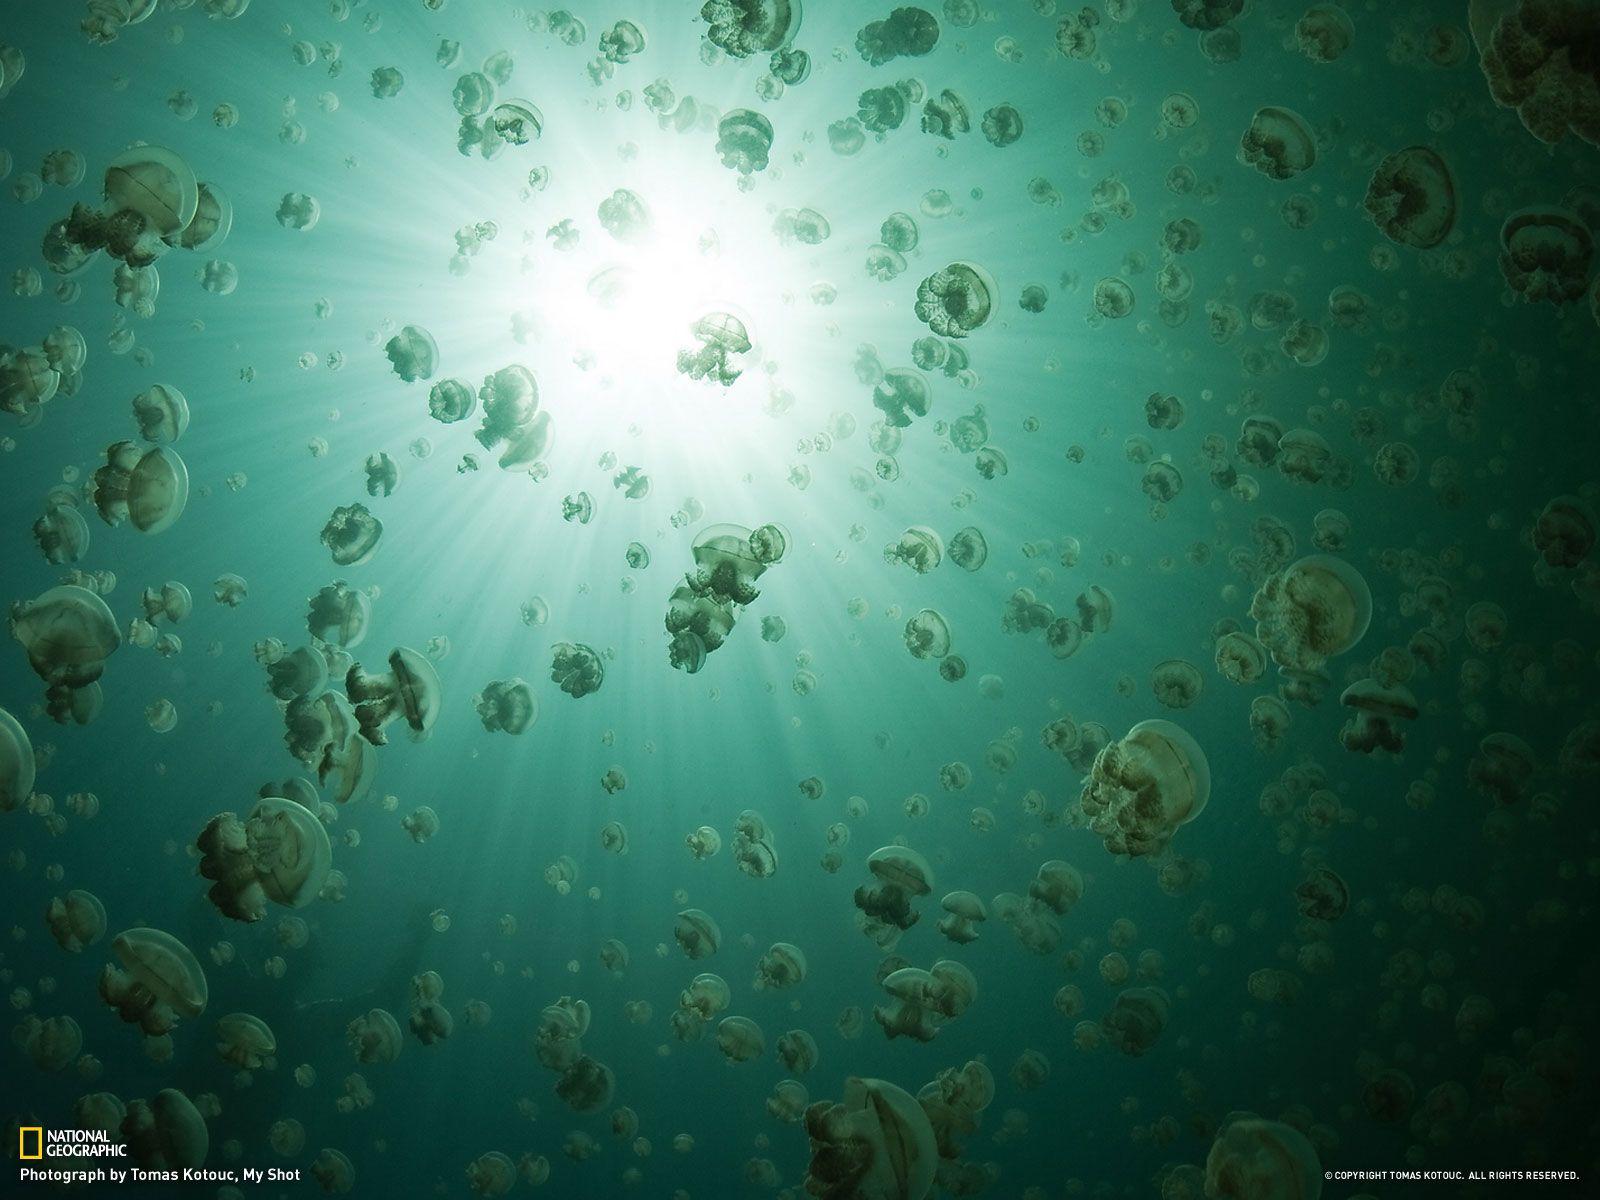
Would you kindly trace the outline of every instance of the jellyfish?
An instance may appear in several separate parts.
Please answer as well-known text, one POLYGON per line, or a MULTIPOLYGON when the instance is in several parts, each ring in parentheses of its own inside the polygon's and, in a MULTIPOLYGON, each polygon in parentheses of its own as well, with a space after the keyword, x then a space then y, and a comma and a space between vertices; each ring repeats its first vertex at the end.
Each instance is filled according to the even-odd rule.
POLYGON ((318 640, 346 650, 354 649, 363 641, 370 623, 372 611, 371 600, 365 592, 352 588, 344 580, 337 580, 310 597, 306 618, 308 632, 318 640))
POLYGON ((298 231, 305 232, 314 228, 320 217, 320 204, 314 197, 303 193, 286 193, 282 198, 275 215, 280 226, 298 231))
POLYGON ((13 1031, 14 1042, 41 1071, 60 1071, 77 1060, 82 1049, 82 1029, 71 1016, 61 1016, 42 1019, 29 1013, 13 1031))
POLYGON ((398 1023, 392 1014, 383 1009, 373 1008, 349 1022, 346 1029, 347 1042, 356 1060, 362 1064, 391 1063, 399 1056, 403 1043, 402 1034, 398 1023))
POLYGON ((772 834, 764 819, 755 810, 745 810, 736 818, 732 852, 736 865, 742 872, 755 878, 768 878, 777 871, 778 859, 772 834))
POLYGON ((317 897, 331 869, 332 851, 327 831, 314 812, 298 802, 278 797, 263 797, 242 822, 232 811, 214 817, 195 841, 200 854, 199 873, 214 882, 207 895, 224 916, 250 923, 264 918, 268 901, 293 908, 303 907, 317 897))
POLYGON ((1165 990, 1153 987, 1134 987, 1120 992, 1101 1024, 1105 1037, 1124 1054, 1137 1058, 1147 1052, 1159 1038, 1168 1023, 1170 1000, 1165 990))
POLYGON ((1170 659, 1157 664, 1152 673, 1152 689, 1158 702, 1167 708, 1182 709, 1192 706, 1198 698, 1203 688, 1203 678, 1199 670, 1193 664, 1181 659, 1170 659))
POLYGON ((430 416, 441 423, 450 424, 465 420, 472 416, 477 407, 477 393, 467 381, 449 377, 436 383, 430 388, 428 404, 430 416))
POLYGON ((740 318, 730 313, 718 311, 706 314, 691 326, 690 331, 697 343, 696 348, 678 351, 677 368, 679 372, 694 380, 709 379, 724 386, 731 386, 743 372, 743 366, 734 359, 751 351, 753 347, 746 325, 740 318))
POLYGON ((1574 213, 1553 206, 1522 209, 1507 217, 1501 229, 1499 264, 1503 276, 1513 292, 1529 303, 1547 302, 1558 306, 1580 300, 1587 289, 1594 255, 1594 235, 1574 213))
POLYGON ((503 145, 522 146, 540 139, 544 125, 544 117, 540 109, 530 101, 523 99, 507 99, 494 106, 480 132, 482 139, 482 152, 485 158, 493 157, 503 145))
POLYGON ((924 104, 920 125, 921 131, 952 141, 956 135, 968 133, 972 127, 970 109, 964 97, 950 88, 944 88, 935 96, 930 96, 924 104))
POLYGON ((1295 36, 1298 50, 1313 62, 1326 63, 1335 61, 1348 51, 1354 42, 1355 30, 1349 15, 1337 4, 1320 3, 1310 6, 1295 25, 1295 36))
POLYGON ((1257 623, 1257 636, 1279 666, 1306 671, 1317 670, 1328 660, 1353 648, 1365 633, 1372 616, 1371 592, 1362 576, 1344 560, 1323 554, 1303 558, 1271 576, 1254 595, 1250 610, 1257 623))
POLYGON ((888 17, 867 23, 856 35, 855 46, 862 57, 870 66, 881 66, 898 57, 920 57, 930 53, 939 40, 939 25, 933 15, 920 8, 905 6, 893 9, 888 17))
POLYGON ((979 570, 987 560, 989 550, 987 542, 981 530, 973 526, 968 526, 956 532, 948 541, 946 546, 950 559, 964 570, 971 572, 979 570))
POLYGON ((757 990, 771 989, 780 990, 794 987, 805 979, 807 968, 806 957, 798 947, 786 942, 776 942, 758 960, 753 985, 757 990))
POLYGON ((485 729, 491 732, 500 731, 515 735, 523 734, 537 720, 538 710, 537 701, 530 685, 525 680, 515 678, 491 681, 473 700, 475 709, 485 729))
POLYGON ((192 952, 169 933, 149 928, 134 928, 118 934, 111 945, 122 967, 107 963, 98 980, 99 995, 126 1022, 137 1024, 146 1036, 154 1038, 168 1033, 183 1018, 195 1018, 205 1009, 209 994, 206 978, 192 952))
POLYGON ((1287 1200, 1318 1200, 1322 1190, 1323 1173, 1315 1149, 1302 1133, 1290 1125, 1240 1113, 1232 1114, 1218 1133, 1207 1156, 1205 1167, 1205 1195, 1228 1200, 1249 1200, 1266 1196, 1283 1197, 1287 1200))
POLYGON ((730 1062, 739 1063, 750 1061, 761 1056, 765 1049, 765 1037, 759 1026, 751 1019, 740 1016, 725 1017, 719 1025, 716 1038, 718 1048, 730 1062))
POLYGON ((199 183, 192 170, 179 154, 164 147, 144 145, 132 148, 115 157, 107 166, 104 178, 105 197, 110 212, 130 214, 141 222, 142 229, 162 238, 178 234, 194 220, 200 202, 199 183))
POLYGON ((981 267, 971 262, 957 261, 924 279, 916 291, 915 313, 934 333, 944 337, 962 338, 984 326, 993 314, 997 301, 997 287, 992 277, 981 267))
POLYGON ((185 396, 177 388, 163 384, 155 384, 138 394, 133 401, 134 416, 144 440, 160 445, 169 445, 178 441, 187 429, 190 421, 190 409, 185 396))
POLYGON ((579 643, 560 642, 553 645, 551 676, 563 692, 576 699, 598 692, 604 678, 604 667, 599 655, 592 647, 579 643))
POLYGON ((102 676, 106 659, 120 647, 122 639, 114 617, 99 594, 69 583, 48 590, 32 601, 18 601, 12 605, 9 623, 11 635, 21 644, 35 673, 49 685, 62 685, 74 690, 88 687, 102 676))
POLYGON ((894 368, 884 371, 872 394, 873 406, 884 414, 884 420, 887 425, 898 429, 910 426, 914 418, 927 416, 931 407, 931 389, 926 377, 918 370, 894 368))
POLYGON ((977 927, 987 919, 987 910, 981 899, 971 891, 953 891, 942 898, 941 905, 946 914, 938 923, 939 931, 950 940, 959 944, 968 944, 980 936, 977 927))
POLYGON ((255 1070, 270 1062, 277 1051, 276 1039, 268 1025, 258 1017, 249 1013, 237 1012, 220 1017, 216 1027, 217 1053, 222 1060, 242 1070, 255 1070))
POLYGON ((52 936, 63 949, 71 953, 81 953, 86 947, 99 941, 106 929, 106 916, 103 903, 92 893, 74 888, 64 897, 53 897, 46 910, 45 919, 52 936))
POLYGON ((183 513, 189 495, 189 475, 183 460, 169 447, 160 445, 145 448, 131 441, 121 441, 106 448, 107 464, 94 472, 93 502, 105 524, 115 527, 127 521, 139 532, 153 534, 168 530, 183 513))
POLYGON ((643 201, 635 192, 625 188, 618 188, 608 197, 600 202, 597 211, 597 216, 602 226, 617 241, 627 244, 636 244, 647 239, 650 234, 650 214, 643 201))
POLYGON ((1315 164, 1317 156, 1315 139, 1309 126, 1301 116, 1288 108, 1268 106, 1257 110, 1241 140, 1237 157, 1242 164, 1251 166, 1270 179, 1283 181, 1303 173, 1315 164))
POLYGON ((912 526, 905 530, 897 542, 885 547, 884 556, 886 562, 904 564, 919 574, 928 574, 938 567, 944 556, 944 544, 937 532, 926 526, 912 526))
POLYGON ((1082 788, 1080 803, 1091 827, 1112 853, 1139 856, 1162 852, 1180 826, 1199 816, 1209 796, 1210 776, 1204 753, 1188 732, 1165 720, 1151 720, 1137 724, 1120 740, 1101 749, 1082 788))
POLYGON ((906 623, 904 638, 907 648, 913 657, 921 659, 943 659, 949 654, 951 647, 951 633, 946 619, 936 610, 922 609, 906 623))
POLYGON ((981 127, 986 139, 998 149, 1014 144, 1022 136, 1024 125, 1021 113, 1011 104, 1001 104, 986 111, 983 116, 981 127))
POLYGON ((1570 132, 1591 145, 1600 145, 1600 97, 1597 93, 1593 60, 1594 13, 1582 0, 1539 0, 1521 3, 1473 3, 1469 16, 1472 34, 1480 52, 1480 64, 1495 102, 1516 110, 1525 128, 1542 143, 1557 144, 1570 132))
POLYGON ((790 1072, 796 1074, 803 1074, 815 1067, 818 1056, 818 1049, 814 1038, 807 1031, 795 1029, 786 1032, 777 1039, 776 1048, 779 1059, 790 1072))
POLYGON ((674 937, 688 958, 698 961, 712 955, 720 948, 722 937, 720 929, 715 920, 702 909, 685 909, 677 915, 674 926, 674 937))
POLYGON ((439 353, 437 343, 429 331, 417 325, 406 325, 385 344, 385 352, 396 375, 407 383, 429 380, 436 371, 439 353))
POLYGON ((864 933, 885 950, 892 948, 902 932, 914 925, 921 917, 912 906, 912 900, 930 893, 933 886, 933 870, 924 857, 910 848, 890 845, 875 851, 868 857, 867 865, 877 884, 858 887, 853 896, 858 911, 858 922, 864 933))
POLYGON ((477 395, 483 402, 483 420, 474 438, 488 451, 504 443, 499 462, 502 469, 527 469, 549 452, 553 439, 553 422, 549 413, 541 409, 537 381, 529 369, 519 364, 512 364, 486 377, 477 395))
POLYGON ((209 1149, 209 1135, 204 1119, 195 1105, 183 1092, 169 1088, 160 1090, 150 1101, 136 1100, 130 1102, 120 1126, 121 1141, 128 1147, 128 1155, 140 1168, 151 1171, 180 1171, 186 1168, 199 1168, 204 1162, 209 1149))
POLYGON ((393 650, 388 659, 389 673, 367 674, 358 662, 351 666, 346 678, 346 693, 354 705, 361 736, 374 746, 384 745, 388 741, 383 728, 395 719, 403 717, 415 741, 425 740, 430 733, 439 711, 442 687, 436 670, 425 656, 403 645, 393 650))
POLYGON ((735 108, 723 115, 718 123, 716 149, 722 164, 744 176, 766 169, 774 134, 773 126, 766 117, 749 109, 735 108))
POLYGON ((939 1145, 927 1112, 915 1097, 885 1080, 851 1076, 846 1080, 843 1101, 832 1104, 820 1100, 805 1111, 805 1123, 812 1154, 805 1183, 806 1191, 819 1196, 893 1197, 897 1200, 923 1200, 931 1193, 935 1172, 939 1165, 939 1145))
POLYGON ((1369 183, 1363 207, 1385 237, 1400 244, 1426 250, 1439 245, 1453 229, 1458 214, 1458 192, 1453 173, 1443 158, 1435 151, 1425 146, 1411 146, 1386 156, 1378 165, 1369 183))
POLYGON ((700 11, 700 18, 707 23, 706 38, 734 58, 745 58, 755 54, 775 51, 790 43, 801 22, 801 6, 798 0, 706 0, 700 11))
POLYGON ((310 1173, 326 1194, 344 1194, 352 1192, 356 1176, 352 1162, 341 1150, 325 1146, 318 1153, 310 1165, 310 1173))
POLYGON ((1340 740, 1347 750, 1360 753, 1370 753, 1379 749, 1396 754, 1401 753, 1405 745, 1405 729, 1402 723, 1415 720, 1420 712, 1414 695, 1400 683, 1382 684, 1373 679, 1363 679, 1351 684, 1341 695, 1339 704, 1353 710, 1352 717, 1340 731, 1340 740))
POLYGON ((1109 276, 1101 279, 1095 284, 1092 295, 1092 305, 1097 314, 1108 319, 1120 319, 1129 315, 1135 307, 1135 296, 1131 286, 1119 276, 1109 276))

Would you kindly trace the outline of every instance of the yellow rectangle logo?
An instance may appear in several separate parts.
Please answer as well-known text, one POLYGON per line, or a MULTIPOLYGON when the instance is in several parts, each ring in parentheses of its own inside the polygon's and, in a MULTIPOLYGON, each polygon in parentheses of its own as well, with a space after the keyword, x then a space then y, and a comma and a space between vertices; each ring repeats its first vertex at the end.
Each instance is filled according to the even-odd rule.
POLYGON ((43 1127, 19 1127, 19 1159, 27 1161, 42 1160, 43 1134, 43 1127), (35 1149, 31 1154, 28 1150, 28 1141, 30 1133, 33 1137, 35 1149))

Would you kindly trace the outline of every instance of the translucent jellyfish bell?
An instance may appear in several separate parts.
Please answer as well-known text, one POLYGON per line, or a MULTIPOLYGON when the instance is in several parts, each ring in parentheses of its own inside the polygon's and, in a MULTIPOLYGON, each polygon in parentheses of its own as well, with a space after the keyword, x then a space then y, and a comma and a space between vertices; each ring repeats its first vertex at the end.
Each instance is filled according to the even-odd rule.
POLYGON ((694 323, 692 330, 697 338, 708 344, 722 348, 731 353, 746 353, 753 347, 746 326, 738 317, 726 312, 718 311, 706 315, 694 323))
POLYGON ((163 237, 174 235, 185 229, 195 217, 199 204, 199 184, 192 170, 181 156, 167 148, 147 145, 131 148, 112 160, 105 171, 105 196, 113 211, 131 211, 143 216, 153 231, 163 237))
POLYGON ((1295 581, 1290 586, 1291 593, 1304 590, 1323 598, 1329 621, 1324 631, 1325 644, 1329 646, 1329 657, 1345 652, 1359 643, 1370 625, 1373 606, 1370 588, 1361 573, 1346 560, 1328 555, 1315 555, 1300 559, 1285 572, 1295 581))
POLYGON ((186 398, 180 390, 168 384, 153 384, 133 399, 133 410, 135 419, 139 425, 141 436, 147 441, 158 444, 171 444, 179 440, 187 429, 190 421, 190 411, 186 398))
POLYGON ((220 245, 230 233, 233 217, 233 207, 226 193, 217 185, 203 182, 198 185, 198 204, 193 218, 181 231, 174 243, 185 250, 208 251, 220 245))
POLYGON ((115 617, 98 594, 75 585, 61 585, 51 589, 30 602, 17 602, 11 607, 10 632, 23 647, 35 672, 48 683, 60 683, 72 688, 82 688, 101 677, 106 660, 122 643, 115 617))
POLYGON ((941 613, 932 609, 923 609, 908 620, 904 635, 905 643, 912 656, 921 659, 942 658, 950 653, 952 638, 948 623, 941 613))
POLYGON ((701 12, 701 18, 709 23, 708 39, 733 57, 742 58, 755 54, 779 50, 792 41, 801 24, 802 14, 801 0, 747 0, 739 4, 718 3, 706 5, 701 12))
POLYGON ((962 338, 982 327, 991 318, 997 303, 998 289, 993 277, 982 267, 972 261, 955 261, 924 279, 918 288, 915 309, 917 317, 927 323, 933 332, 943 337, 962 338))
POLYGON ((883 1080, 853 1077, 846 1079, 844 1101, 829 1108, 813 1106, 818 1115, 807 1114, 807 1131, 812 1139, 813 1154, 806 1187, 819 1193, 834 1190, 842 1173, 856 1177, 849 1185, 853 1194, 865 1197, 902 1197, 906 1200, 923 1200, 931 1191, 939 1162, 938 1141, 924 1106, 904 1090, 883 1080))
POLYGON ((790 543, 788 531, 781 525, 769 523, 759 527, 751 533, 749 540, 753 558, 765 565, 771 565, 781 561, 790 543))
POLYGON ((502 140, 512 145, 520 146, 540 138, 544 123, 544 117, 540 110, 528 100, 512 99, 496 105, 490 114, 489 122, 502 140))
POLYGON ((602 308, 613 309, 626 301, 631 288, 631 273, 626 266, 610 265, 595 272, 587 282, 586 291, 602 308))
POLYGON ((1365 211, 1385 236, 1398 243, 1424 249, 1439 245, 1454 227, 1458 211, 1458 191, 1454 175, 1446 161, 1432 149, 1419 145, 1405 148, 1383 158, 1370 180, 1364 204, 1365 211))
POLYGON ((209 995, 206 977, 191 951, 169 933, 151 928, 137 928, 124 931, 115 937, 112 948, 126 973, 108 967, 100 982, 102 997, 121 1012, 124 1020, 138 1024, 153 1037, 169 1031, 180 1016, 194 1018, 205 1010, 209 995))
POLYGON ((164 446, 157 446, 141 457, 132 474, 128 497, 129 521, 140 532, 151 534, 160 533, 171 527, 184 512, 189 492, 189 477, 186 465, 176 453, 164 446))
POLYGON ((10 713, 0 708, 0 812, 13 811, 29 798, 33 788, 36 766, 32 745, 24 729, 10 713))
POLYGON ((1298 113, 1284 107, 1267 106, 1258 110, 1241 139, 1237 157, 1242 164, 1251 166, 1273 180, 1286 180, 1304 172, 1316 164, 1317 156, 1316 140, 1310 126, 1298 113))
POLYGON ((709 572, 715 572, 716 568, 725 564, 732 565, 741 576, 753 577, 761 573, 765 567, 755 556, 750 540, 753 531, 734 524, 719 524, 702 531, 694 540, 692 552, 696 563, 709 572))
POLYGON ((1188 732, 1172 722, 1154 718, 1133 726, 1123 740, 1123 744, 1138 747, 1147 757, 1147 766, 1161 782, 1162 791, 1171 804, 1175 825, 1185 824, 1199 816, 1208 801, 1210 788, 1209 768, 1204 752, 1188 732))

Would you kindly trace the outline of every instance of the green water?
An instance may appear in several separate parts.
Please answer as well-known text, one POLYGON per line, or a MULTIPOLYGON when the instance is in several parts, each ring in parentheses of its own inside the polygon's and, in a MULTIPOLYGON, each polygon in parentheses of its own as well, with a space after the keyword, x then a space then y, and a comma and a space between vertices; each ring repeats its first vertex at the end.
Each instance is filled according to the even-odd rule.
POLYGON ((0 28, 0 228, 12 284, 0 301, 0 591, 13 617, 0 661, 0 789, 10 1038, 0 1073, 6 1129, 100 1129, 127 1157, 6 1163, 6 1195, 41 1192, 24 1169, 205 1167, 204 1182, 148 1182, 145 1195, 746 1196, 1241 1197, 1586 1194, 1594 1187, 1595 773, 1600 764, 1594 547, 1600 7, 1573 0, 1441 2, 1302 5, 1208 0, 930 5, 586 3, 558 13, 484 1, 5 0, 0 28), (158 942, 165 1000, 129 965, 158 942), (1471 1171, 1562 1171, 1581 1179, 1467 1178, 1471 1171))

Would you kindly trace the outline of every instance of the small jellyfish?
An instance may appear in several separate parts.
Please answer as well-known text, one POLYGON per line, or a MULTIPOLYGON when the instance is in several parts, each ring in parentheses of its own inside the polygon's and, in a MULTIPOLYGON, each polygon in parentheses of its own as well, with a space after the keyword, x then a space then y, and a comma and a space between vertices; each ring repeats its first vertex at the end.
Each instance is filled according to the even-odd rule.
POLYGON ((950 653, 951 645, 951 633, 946 619, 937 610, 923 609, 907 622, 904 635, 906 645, 913 657, 921 659, 941 659, 950 653))
POLYGON ((1355 29, 1350 17, 1340 5, 1328 3, 1312 4, 1299 19, 1295 27, 1295 40, 1300 53, 1313 62, 1328 63, 1335 61, 1348 51, 1354 43, 1355 29))
POLYGON ((396 375, 408 383, 431 379, 437 367, 439 353, 437 343, 427 330, 417 325, 406 325, 386 343, 385 352, 396 375))
POLYGON ((577 699, 597 692, 604 681, 604 666, 598 653, 587 644, 562 642, 552 646, 552 660, 551 677, 567 695, 577 699))
POLYGON ((1193 664, 1181 659, 1171 659, 1160 663, 1155 667, 1152 676, 1152 689, 1158 702, 1167 708, 1182 709, 1192 706, 1203 689, 1203 678, 1199 670, 1193 664))
POLYGON ((1099 280, 1093 288, 1093 308, 1100 316, 1110 319, 1122 319, 1134 310, 1135 298, 1132 287, 1121 277, 1109 276, 1099 280))
POLYGON ((537 700, 530 685, 519 677, 492 681, 473 699, 474 707, 485 729, 491 732, 499 731, 514 735, 521 735, 536 722, 538 714, 537 700))

